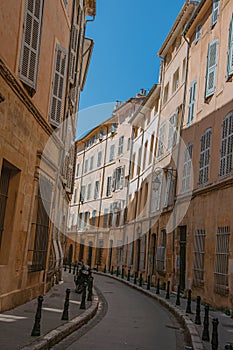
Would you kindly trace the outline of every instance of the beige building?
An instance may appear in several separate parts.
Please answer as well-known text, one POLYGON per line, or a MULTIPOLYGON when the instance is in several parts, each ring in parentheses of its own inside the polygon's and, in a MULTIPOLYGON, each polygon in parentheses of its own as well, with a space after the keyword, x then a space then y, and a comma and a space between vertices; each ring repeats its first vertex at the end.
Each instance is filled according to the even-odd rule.
POLYGON ((79 95, 84 86, 87 69, 93 44, 92 40, 85 37, 86 18, 95 15, 95 1, 70 1, 56 0, 56 7, 53 1, 31 0, 8 1, 2 0, 0 4, 0 31, 1 35, 0 50, 0 98, 1 125, 0 130, 0 205, 0 311, 6 310, 44 293, 54 281, 54 273, 59 280, 63 255, 63 235, 66 229, 66 218, 73 185, 74 143, 79 95))

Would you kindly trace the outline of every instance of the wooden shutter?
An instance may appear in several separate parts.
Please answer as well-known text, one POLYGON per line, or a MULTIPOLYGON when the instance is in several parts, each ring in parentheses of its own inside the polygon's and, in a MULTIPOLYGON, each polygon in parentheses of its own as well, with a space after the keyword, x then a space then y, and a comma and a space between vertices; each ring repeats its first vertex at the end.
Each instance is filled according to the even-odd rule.
POLYGON ((213 0, 212 15, 212 25, 213 25, 217 22, 219 10, 219 0, 213 0))
POLYGON ((231 24, 230 22, 229 33, 229 37, 228 54, 228 60, 227 75, 229 76, 233 74, 233 15, 232 13, 231 24))
POLYGON ((64 90, 64 83, 66 71, 66 67, 67 57, 66 50, 59 45, 57 44, 56 46, 54 66, 54 74, 52 88, 51 100, 50 109, 49 122, 54 126, 59 126, 62 120, 62 110, 64 90))
POLYGON ((215 40, 209 44, 208 51, 207 66, 206 85, 206 89, 205 96, 206 98, 210 96, 214 93, 215 89, 216 73, 217 56, 218 46, 218 40, 215 40))
POLYGON ((222 139, 221 150, 220 171, 220 176, 222 176, 230 174, 232 169, 233 155, 233 113, 228 114, 223 121, 222 130, 222 139))
POLYGON ((124 185, 125 168, 125 164, 124 166, 121 166, 120 169, 120 175, 119 188, 122 189, 124 185))
POLYGON ((22 42, 20 61, 19 70, 19 77, 25 84, 34 89, 36 89, 37 78, 39 58, 39 54, 41 34, 42 19, 43 7, 43 0, 26 0, 25 5, 24 26, 22 42))
POLYGON ((188 124, 191 124, 193 120, 194 112, 195 97, 196 91, 196 81, 193 81, 190 87, 190 93, 188 109, 188 124))
POLYGON ((76 67, 76 63, 78 47, 78 37, 79 29, 77 25, 75 23, 72 27, 71 36, 71 47, 69 63, 69 79, 73 84, 75 80, 76 67))
POLYGON ((212 133, 211 129, 209 129, 202 135, 201 139, 200 152, 199 171, 199 185, 202 185, 207 183, 209 178, 209 171, 210 155, 211 137, 211 133, 212 133))

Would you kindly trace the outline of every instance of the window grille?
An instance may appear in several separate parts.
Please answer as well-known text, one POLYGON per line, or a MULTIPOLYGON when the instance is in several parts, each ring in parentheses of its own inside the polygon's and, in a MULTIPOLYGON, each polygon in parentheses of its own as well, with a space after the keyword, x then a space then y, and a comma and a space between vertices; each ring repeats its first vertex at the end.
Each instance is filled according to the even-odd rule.
POLYGON ((209 178, 209 174, 210 154, 211 134, 211 129, 207 129, 203 135, 202 134, 200 145, 200 153, 199 172, 199 182, 198 180, 199 185, 202 185, 207 183, 209 178))
POLYGON ((233 147, 233 112, 232 112, 227 115, 223 121, 222 128, 222 139, 221 150, 220 169, 220 176, 225 176, 231 173, 232 167, 233 147))
POLYGON ((214 275, 214 289, 216 293, 223 295, 227 295, 229 292, 228 286, 229 280, 228 282, 229 276, 228 266, 229 264, 229 250, 230 232, 230 228, 229 226, 225 226, 223 227, 218 227, 217 231, 216 240, 215 266, 214 275))
POLYGON ((194 286, 203 286, 204 282, 204 267, 205 247, 205 230, 203 229, 199 229, 195 231, 194 242, 194 271, 193 282, 194 286))

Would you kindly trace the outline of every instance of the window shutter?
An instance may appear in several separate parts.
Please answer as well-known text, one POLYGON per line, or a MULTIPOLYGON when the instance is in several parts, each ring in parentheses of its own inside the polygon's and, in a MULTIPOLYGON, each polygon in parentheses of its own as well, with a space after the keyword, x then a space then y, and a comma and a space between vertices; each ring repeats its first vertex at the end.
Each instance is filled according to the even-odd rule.
POLYGON ((41 35, 42 18, 43 8, 43 0, 26 0, 25 5, 24 26, 22 42, 20 61, 19 70, 19 78, 27 85, 34 89, 36 89, 37 78, 39 58, 39 51, 41 35))
POLYGON ((78 37, 79 29, 77 25, 75 23, 72 27, 71 36, 71 46, 69 64, 69 79, 73 84, 75 80, 76 66, 76 60, 78 48, 78 37))
POLYGON ((121 166, 120 171, 120 184, 119 188, 122 189, 124 185, 124 180, 125 170, 125 166, 121 166))
POLYGON ((62 119, 62 104, 63 100, 64 84, 66 69, 67 54, 64 48, 57 44, 56 47, 54 67, 54 75, 53 79, 51 99, 50 110, 49 121, 52 125, 57 126, 61 123, 62 119))
POLYGON ((223 122, 222 129, 222 141, 221 150, 220 169, 220 176, 224 176, 230 174, 232 169, 233 155, 233 113, 230 113, 230 114, 226 116, 223 122))
POLYGON ((112 183, 112 191, 115 191, 116 185, 116 170, 115 168, 113 172, 112 183))
POLYGON ((169 170, 170 169, 172 168, 169 168, 168 170, 167 178, 166 189, 164 201, 164 207, 167 207, 169 203, 169 202, 171 187, 172 174, 169 170))
POLYGON ((203 135, 201 138, 200 154, 199 171, 199 185, 202 185, 207 183, 208 182, 209 174, 210 153, 211 135, 211 129, 208 129, 203 135))
POLYGON ((196 91, 196 81, 193 81, 190 87, 190 95, 188 109, 188 124, 191 124, 193 120, 194 112, 195 97, 196 91))
POLYGON ((212 15, 212 25, 213 25, 217 22, 219 10, 219 1, 221 0, 213 0, 212 15))
POLYGON ((232 13, 232 17, 229 29, 229 37, 228 54, 228 64, 227 75, 229 76, 233 74, 233 15, 232 13))
POLYGON ((214 93, 215 89, 216 73, 217 56, 218 44, 218 40, 215 40, 209 44, 208 51, 207 66, 206 85, 206 89, 205 96, 206 98, 210 96, 214 93))

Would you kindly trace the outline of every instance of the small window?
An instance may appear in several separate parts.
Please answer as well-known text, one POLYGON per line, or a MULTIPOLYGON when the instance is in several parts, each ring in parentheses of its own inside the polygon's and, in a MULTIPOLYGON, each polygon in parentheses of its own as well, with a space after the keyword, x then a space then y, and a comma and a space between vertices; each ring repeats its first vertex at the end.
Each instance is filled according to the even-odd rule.
POLYGON ((102 152, 100 152, 102 151, 98 152, 97 165, 97 167, 100 167, 101 166, 102 158, 102 152))
POLYGON ((196 28, 195 36, 194 43, 197 44, 198 40, 199 42, 201 31, 201 25, 199 24, 196 28))
POLYGON ((213 0, 212 15, 212 26, 216 23, 218 18, 219 12, 219 8, 220 0, 213 0))
POLYGON ((173 93, 178 89, 179 85, 179 69, 177 69, 173 76, 173 88, 172 86, 173 93))
POLYGON ((206 85, 205 96, 206 98, 214 94, 216 81, 216 72, 217 60, 218 44, 218 40, 215 40, 209 44, 208 50, 207 65, 206 81, 206 85))

